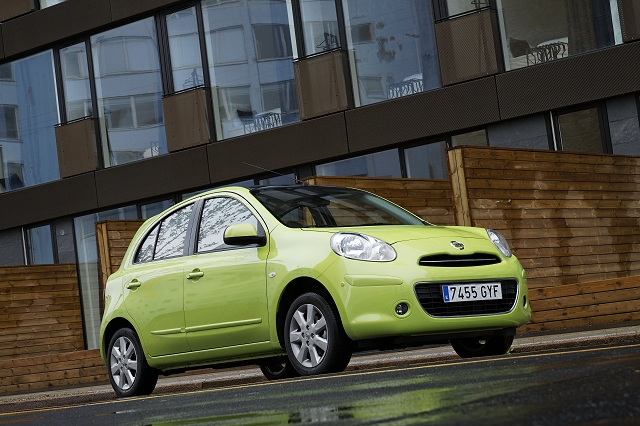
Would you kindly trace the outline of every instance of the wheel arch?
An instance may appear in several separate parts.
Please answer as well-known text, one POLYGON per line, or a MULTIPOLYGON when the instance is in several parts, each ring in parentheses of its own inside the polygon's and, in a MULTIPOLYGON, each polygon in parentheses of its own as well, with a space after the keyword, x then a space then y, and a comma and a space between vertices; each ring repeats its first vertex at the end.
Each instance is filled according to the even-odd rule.
MULTIPOLYGON (((125 328, 129 328, 137 334, 139 339, 140 339, 138 332, 130 321, 122 317, 115 317, 106 326, 102 336, 101 346, 103 349, 103 354, 105 361, 108 356, 108 346, 111 339, 116 332, 120 329, 125 328)), ((142 341, 140 343, 142 346, 142 341)))
POLYGON ((329 290, 319 281, 310 277, 298 277, 290 282, 285 288, 281 295, 277 308, 276 315, 276 329, 279 345, 284 348, 283 344, 284 340, 284 325, 287 312, 290 306, 296 298, 305 293, 312 292, 316 293, 323 297, 332 308, 336 316, 340 321, 340 326, 344 328, 343 321, 334 299, 329 290))

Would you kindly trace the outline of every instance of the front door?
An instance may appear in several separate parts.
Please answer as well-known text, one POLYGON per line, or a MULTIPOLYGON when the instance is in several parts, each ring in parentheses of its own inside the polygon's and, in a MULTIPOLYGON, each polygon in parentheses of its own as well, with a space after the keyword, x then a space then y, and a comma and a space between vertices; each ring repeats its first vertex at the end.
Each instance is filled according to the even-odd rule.
POLYGON ((205 201, 197 237, 196 253, 187 259, 184 266, 185 285, 184 296, 185 320, 188 343, 193 351, 221 348, 268 341, 270 336, 268 318, 266 290, 266 263, 269 247, 253 245, 245 246, 229 246, 224 244, 223 235, 226 228, 232 224, 251 223, 258 229, 264 229, 256 217, 243 202, 235 198, 225 197, 214 197, 205 201))

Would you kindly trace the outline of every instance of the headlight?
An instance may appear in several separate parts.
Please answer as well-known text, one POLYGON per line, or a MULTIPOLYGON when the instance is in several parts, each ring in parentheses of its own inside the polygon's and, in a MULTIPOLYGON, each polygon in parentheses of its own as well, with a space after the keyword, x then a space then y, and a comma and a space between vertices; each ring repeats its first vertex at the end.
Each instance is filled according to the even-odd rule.
POLYGON ((341 256, 351 259, 369 261, 385 262, 396 260, 396 252, 391 246, 383 241, 367 235, 352 233, 344 233, 340 232, 335 234, 331 238, 331 246, 334 252, 341 256))
POLYGON ((496 231, 490 229, 486 229, 489 238, 499 251, 506 257, 511 257, 512 253, 506 240, 503 235, 496 231))

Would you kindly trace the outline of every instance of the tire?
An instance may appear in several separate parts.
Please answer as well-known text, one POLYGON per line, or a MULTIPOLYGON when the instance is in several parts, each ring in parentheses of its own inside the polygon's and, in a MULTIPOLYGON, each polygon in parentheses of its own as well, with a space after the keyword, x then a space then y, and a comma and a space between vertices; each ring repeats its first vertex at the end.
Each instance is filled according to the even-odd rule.
POLYGON ((339 372, 344 371, 351 358, 353 344, 344 331, 339 318, 327 301, 321 296, 315 293, 305 293, 297 298, 292 304, 287 313, 284 326, 284 333, 285 347, 291 365, 301 376, 339 372))
POLYGON ((269 380, 275 380, 286 379, 296 377, 300 375, 293 367, 287 359, 286 361, 279 363, 276 362, 274 363, 262 365, 259 366, 264 376, 269 380))
POLYGON ((481 338, 483 337, 475 338, 456 339, 450 341, 453 348, 458 355, 463 358, 469 358, 496 355, 502 355, 508 352, 514 339, 514 336, 490 336, 492 337, 481 338))
POLYGON ((143 395, 149 395, 154 389, 158 379, 158 371, 152 368, 148 365, 145 357, 138 337, 134 330, 127 328, 121 328, 113 336, 110 341, 107 354, 108 364, 108 373, 111 384, 118 397, 127 397, 143 395))

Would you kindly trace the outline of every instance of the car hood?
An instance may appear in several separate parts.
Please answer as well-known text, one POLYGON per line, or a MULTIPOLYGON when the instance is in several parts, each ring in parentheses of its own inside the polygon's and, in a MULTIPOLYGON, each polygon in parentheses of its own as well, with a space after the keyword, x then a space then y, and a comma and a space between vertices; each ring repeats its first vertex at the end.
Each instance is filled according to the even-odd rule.
POLYGON ((384 225, 382 226, 370 226, 323 228, 301 228, 306 232, 317 232, 334 233, 339 232, 362 233, 379 239, 392 245, 400 242, 416 240, 439 238, 464 239, 478 239, 487 240, 488 237, 485 229, 481 228, 453 226, 431 226, 409 225, 384 225))

